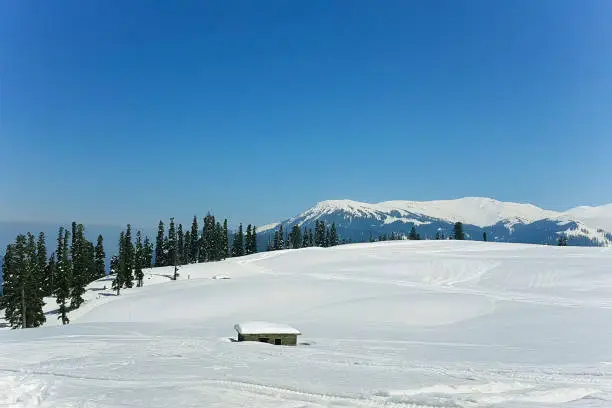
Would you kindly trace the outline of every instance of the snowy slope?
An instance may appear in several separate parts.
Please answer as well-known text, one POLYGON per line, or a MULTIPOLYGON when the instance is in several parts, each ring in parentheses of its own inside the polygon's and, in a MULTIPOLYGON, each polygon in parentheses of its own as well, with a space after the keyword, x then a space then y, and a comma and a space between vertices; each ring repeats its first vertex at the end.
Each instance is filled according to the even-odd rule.
POLYGON ((127 289, 118 297, 104 289, 105 280, 91 284, 86 305, 71 315, 72 325, 56 326, 50 313, 51 326, 30 330, 0 331, 0 407, 293 407, 435 407, 439 408, 518 407, 612 407, 612 277, 612 251, 608 248, 583 248, 449 241, 403 241, 263 253, 212 264, 184 266, 179 281, 168 281, 169 268, 148 270, 144 288, 127 289), (235 343, 234 324, 247 321, 263 321, 292 325, 303 333, 296 348, 254 343, 235 343))
POLYGON ((577 219, 592 228, 601 228, 607 231, 612 231, 612 204, 603 205, 595 207, 583 206, 577 207, 566 212, 564 215, 570 218, 577 219))
POLYGON ((480 240, 485 232, 491 239, 502 242, 510 242, 544 244, 555 244, 561 234, 571 237, 569 245, 596 246, 612 245, 612 205, 592 208, 582 207, 565 212, 558 212, 542 209, 531 204, 503 202, 488 198, 474 197, 467 197, 458 199, 421 202, 413 201, 390 201, 373 204, 347 200, 330 200, 321 202, 306 211, 279 224, 269 224, 258 229, 260 236, 260 247, 264 248, 272 233, 282 224, 285 230, 289 230, 295 225, 312 229, 315 221, 322 221, 328 224, 335 223, 344 238, 359 242, 368 240, 371 234, 375 237, 381 234, 400 233, 408 233, 414 224, 422 236, 432 238, 439 232, 447 236, 452 234, 453 224, 458 221, 463 223, 469 239, 480 240))

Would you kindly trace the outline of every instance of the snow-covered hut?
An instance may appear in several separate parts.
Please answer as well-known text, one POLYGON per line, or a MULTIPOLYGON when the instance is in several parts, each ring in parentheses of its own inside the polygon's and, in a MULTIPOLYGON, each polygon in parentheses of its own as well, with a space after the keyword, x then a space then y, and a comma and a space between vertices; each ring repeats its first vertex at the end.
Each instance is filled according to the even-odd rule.
POLYGON ((297 336, 301 334, 299 330, 288 325, 261 321, 252 321, 238 324, 235 324, 234 327, 238 334, 238 341, 255 341, 278 345, 290 345, 295 346, 297 343, 297 336))

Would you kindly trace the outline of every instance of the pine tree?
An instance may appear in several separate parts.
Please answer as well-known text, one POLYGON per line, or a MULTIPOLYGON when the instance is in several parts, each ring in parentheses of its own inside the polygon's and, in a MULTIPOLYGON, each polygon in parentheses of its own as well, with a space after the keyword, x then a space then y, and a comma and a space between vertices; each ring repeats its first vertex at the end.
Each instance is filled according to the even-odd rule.
POLYGON ((19 235, 15 243, 7 245, 2 267, 3 275, 3 292, 2 301, 6 320, 12 328, 22 327, 24 322, 24 317, 23 313, 24 305, 22 288, 24 275, 22 273, 25 267, 24 252, 24 244, 25 236, 19 235))
POLYGON ((413 225, 411 228, 408 238, 410 240, 417 240, 418 236, 417 234, 416 227, 413 225))
MULTIPOLYGON (((134 279, 133 271, 135 254, 135 250, 132 241, 131 225, 128 223, 124 239, 124 252, 123 254, 124 260, 121 271, 123 276, 123 283, 126 288, 132 288, 134 279)), ((120 253, 120 257, 122 256, 120 253)))
POLYGON ((336 227, 335 222, 333 222, 330 231, 330 239, 329 246, 337 246, 339 243, 339 238, 338 236, 336 227))
POLYGON ((315 246, 321 247, 325 246, 326 242, 326 236, 325 225, 323 221, 319 221, 317 220, 315 224, 314 241, 315 246))
POLYGON ((330 230, 327 228, 325 228, 325 233, 324 235, 325 237, 323 246, 325 247, 329 247, 330 246, 331 236, 330 230))
POLYGON ((125 244, 125 234, 123 231, 120 233, 119 246, 119 256, 115 258, 115 265, 111 260, 111 272, 115 272, 115 277, 112 283, 112 289, 116 291, 117 296, 119 296, 121 288, 125 285, 125 273, 124 271, 126 267, 125 244))
POLYGON ((279 227, 279 236, 278 247, 277 249, 281 250, 285 248, 285 238, 283 230, 283 227, 282 222, 279 227))
POLYGON ((178 224, 177 235, 177 253, 178 263, 179 265, 183 265, 186 263, 185 258, 185 246, 184 235, 183 231, 182 224, 178 224))
POLYGON ((304 230, 302 234, 302 248, 305 248, 309 246, 309 240, 308 233, 308 229, 304 228, 304 230))
POLYGON ((222 260, 226 258, 227 256, 225 252, 224 251, 224 233, 222 224, 219 222, 217 222, 215 227, 215 231, 216 259, 218 260, 222 260))
POLYGON ((299 227, 296 223, 291 229, 291 233, 289 235, 289 240, 291 244, 291 248, 300 248, 302 244, 302 232, 299 227))
MULTIPOLYGON (((142 287, 143 285, 144 274, 142 269, 144 262, 144 247, 143 247, 141 231, 137 230, 136 241, 134 265, 134 272, 137 283, 137 287, 142 287)), ((180 225, 178 230, 181 230, 180 225)))
POLYGON ((22 234, 18 235, 14 243, 7 246, 3 267, 4 290, 2 303, 5 310, 5 317, 12 329, 19 327, 23 328, 38 327, 46 321, 42 309, 44 305, 43 299, 44 295, 41 285, 41 279, 44 272, 40 270, 40 264, 37 255, 37 249, 35 237, 29 232, 26 236, 22 234))
POLYGON ((250 254, 251 233, 251 224, 248 224, 246 231, 245 246, 245 254, 248 255, 250 254))
POLYGON ((218 233, 222 230, 217 229, 217 223, 215 217, 211 215, 209 228, 210 232, 209 244, 210 256, 210 261, 217 261, 221 260, 221 246, 222 236, 218 233))
POLYGON ((88 279, 87 278, 88 283, 92 282, 98 279, 97 274, 97 269, 95 255, 95 248, 92 242, 85 240, 86 254, 87 275, 88 279))
POLYGON ((146 268, 152 268, 153 264, 152 265, 153 253, 153 246, 148 237, 145 237, 144 243, 143 246, 144 246, 143 253, 143 267, 146 268))
POLYGON ((60 226, 57 245, 57 257, 55 290, 56 302, 59 306, 58 313, 58 319, 61 319, 64 325, 70 323, 67 314, 69 310, 68 302, 70 297, 71 265, 68 255, 68 248, 67 243, 69 239, 69 232, 60 226))
POLYGON ((2 267, 3 275, 3 292, 2 301, 5 314, 5 319, 12 328, 24 327, 24 312, 25 306, 24 297, 25 293, 22 289, 24 285, 24 277, 23 271, 25 268, 25 236, 19 235, 14 243, 7 245, 2 267))
POLYGON ((173 266, 178 264, 177 253, 177 239, 175 227, 174 218, 170 218, 170 221, 168 233, 168 257, 167 259, 168 265, 173 266))
POLYGON ((35 236, 28 232, 28 236, 26 252, 27 257, 26 270, 26 305, 27 327, 38 327, 45 323, 46 319, 43 312, 44 302, 44 292, 43 283, 46 266, 46 246, 44 242, 44 234, 40 233, 38 244, 35 236), (38 253, 39 247, 43 249, 42 260, 38 253))
POLYGON ((487 234, 486 232, 487 231, 483 232, 483 241, 486 242, 487 240, 487 234))
POLYGON ((437 231, 435 236, 435 240, 440 240, 441 238, 440 233, 441 232, 437 231))
POLYGON ((165 265, 163 266, 172 266, 170 261, 169 254, 169 249, 170 245, 169 244, 169 240, 168 236, 165 236, 163 240, 162 249, 162 258, 164 259, 165 265))
POLYGON ((199 252, 198 225, 197 218, 194 214, 191 230, 190 237, 191 242, 190 245, 190 253, 189 262, 194 263, 198 262, 199 258, 199 252))
POLYGON ((216 234, 216 228, 215 217, 208 213, 204 219, 204 224, 202 232, 202 241, 200 258, 202 262, 207 262, 218 260, 218 254, 215 253, 218 248, 216 234))
POLYGON ((120 270, 119 256, 113 255, 110 261, 110 269, 109 273, 112 275, 118 275, 120 270))
MULTIPOLYGON (((206 262, 206 255, 207 257, 206 248, 206 225, 205 223, 202 227, 202 231, 200 234, 200 238, 198 241, 198 261, 199 263, 204 262, 206 262)), ((206 218, 204 218, 204 221, 206 221, 206 218)))
POLYGON ((51 294, 51 276, 48 272, 47 267, 47 251, 45 234, 41 231, 38 236, 36 247, 36 251, 38 266, 37 264, 38 271, 40 275, 40 287, 45 297, 51 294))
POLYGON ((95 249, 95 257, 94 261, 95 265, 95 278, 100 279, 106 276, 105 265, 105 261, 106 255, 104 249, 103 243, 103 239, 102 235, 98 235, 97 239, 97 243, 95 249))
POLYGON ((185 264, 189 264, 192 262, 191 257, 191 236, 190 231, 186 231, 184 234, 184 252, 183 250, 184 262, 185 264))
POLYGON ((253 225, 251 233, 251 246, 250 253, 253 254, 257 253, 257 233, 256 226, 253 225))
POLYGON ((50 296, 54 295, 55 291, 55 287, 57 279, 57 271, 55 257, 54 252, 49 258, 46 268, 45 274, 48 278, 48 283, 45 289, 45 296, 50 296))
POLYGON ((243 228, 241 223, 239 226, 238 232, 235 234, 232 249, 232 256, 235 257, 243 256, 244 254, 244 243, 243 228))
POLYGON ((454 226, 454 239, 459 240, 463 240, 465 239, 465 235, 463 231, 463 226, 461 222, 456 222, 454 226))
POLYGON ((279 232, 278 230, 275 230, 273 243, 272 248, 274 250, 278 250, 280 249, 280 245, 279 232))
MULTIPOLYGON (((6 282, 7 277, 10 281, 10 260, 12 255, 10 254, 11 248, 11 244, 8 244, 5 251, 5 255, 3 258, 3 262, 1 267, 3 279, 2 289, 1 293, 5 293, 8 286, 6 282)), ((7 301, 7 297, 0 294, 0 310, 6 309, 5 301, 7 301)))
POLYGON ((164 258, 164 234, 165 236, 164 227, 164 223, 160 220, 158 227, 158 232, 156 240, 155 253, 155 267, 159 267, 166 266, 166 261, 164 258))
POLYGON ((224 219, 223 228, 223 250, 224 258, 226 258, 230 255, 229 252, 229 237, 228 224, 227 219, 224 219))
POLYGON ((73 231, 71 247, 72 267, 72 274, 70 292, 70 309, 73 310, 78 308, 84 301, 83 297, 87 283, 88 266, 87 259, 87 248, 84 236, 84 228, 82 224, 77 224, 73 221, 72 226, 72 231, 73 231))

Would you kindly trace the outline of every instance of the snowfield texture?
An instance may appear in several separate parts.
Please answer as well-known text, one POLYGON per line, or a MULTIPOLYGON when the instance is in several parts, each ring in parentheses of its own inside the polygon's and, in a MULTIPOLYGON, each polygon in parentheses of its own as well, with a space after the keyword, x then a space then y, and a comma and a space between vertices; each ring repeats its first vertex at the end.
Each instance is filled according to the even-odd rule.
POLYGON ((125 290, 117 297, 110 290, 110 278, 90 284, 85 305, 71 315, 71 325, 59 326, 54 313, 55 303, 49 298, 47 328, 0 331, 0 407, 30 408, 35 407, 363 407, 522 407, 611 407, 612 399, 612 251, 608 248, 550 247, 529 245, 450 241, 397 241, 343 246, 327 249, 313 248, 265 253, 215 263, 183 266, 178 282, 167 279, 173 268, 147 270, 144 287, 125 290), (235 341, 234 323, 263 321, 287 323, 302 331, 297 348, 235 341))

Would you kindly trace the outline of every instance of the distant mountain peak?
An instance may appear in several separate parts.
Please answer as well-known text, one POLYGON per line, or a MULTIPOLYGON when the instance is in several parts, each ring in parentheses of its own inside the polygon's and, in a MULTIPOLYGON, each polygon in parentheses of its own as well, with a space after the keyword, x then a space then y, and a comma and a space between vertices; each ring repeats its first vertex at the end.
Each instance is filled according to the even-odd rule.
POLYGON ((322 201, 295 218, 304 217, 308 220, 318 218, 324 215, 339 211, 343 212, 350 216, 363 217, 368 217, 380 219, 392 213, 396 218, 409 217, 415 215, 419 215, 437 219, 461 222, 479 226, 489 226, 505 220, 513 222, 532 222, 539 219, 558 217, 561 213, 545 210, 531 204, 504 202, 484 197, 465 197, 460 199, 425 201, 410 201, 398 200, 375 203, 366 203, 347 199, 322 201))
MULTIPOLYGON (((365 235, 389 232, 403 233, 414 225, 427 236, 443 230, 450 231, 454 222, 461 222, 471 229, 472 239, 481 239, 484 231, 494 239, 502 241, 541 243, 554 243, 560 234, 566 234, 574 237, 574 242, 608 245, 612 242, 612 204, 598 207, 580 207, 564 212, 547 210, 528 203, 505 202, 486 197, 465 197, 456 199, 425 201, 394 200, 375 203, 360 202, 348 199, 327 200, 316 203, 313 207, 281 223, 286 228, 296 225, 311 227, 318 219, 328 224, 333 222, 348 235, 363 239, 365 235)), ((280 224, 271 224, 257 229, 262 232, 273 230, 280 224)))

